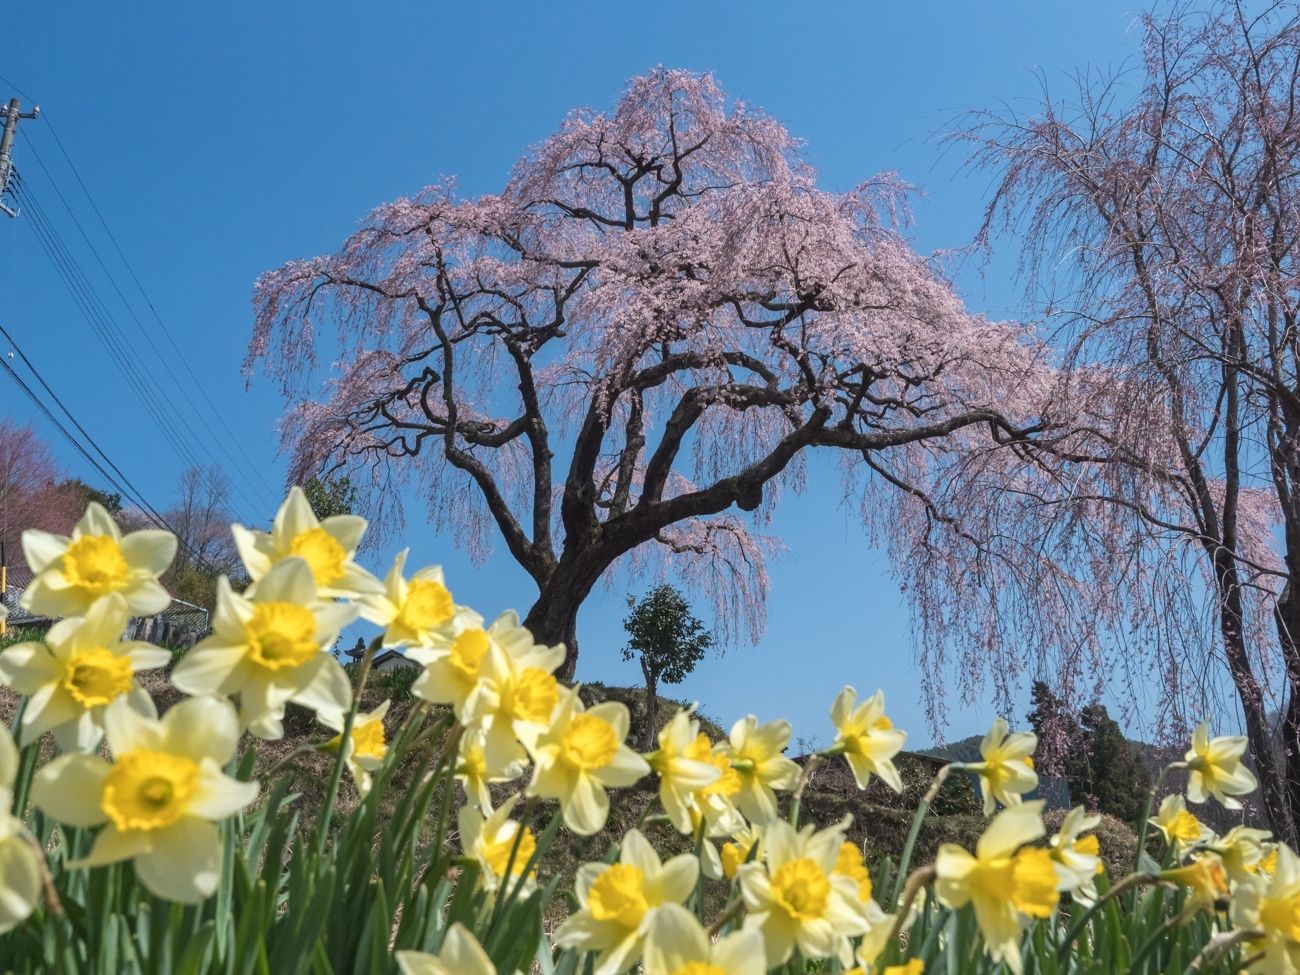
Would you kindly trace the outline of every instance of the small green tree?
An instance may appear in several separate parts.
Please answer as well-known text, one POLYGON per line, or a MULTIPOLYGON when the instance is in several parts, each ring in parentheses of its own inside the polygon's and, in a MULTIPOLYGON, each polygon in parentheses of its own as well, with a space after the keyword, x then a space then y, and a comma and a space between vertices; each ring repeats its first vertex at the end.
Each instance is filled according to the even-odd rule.
POLYGON ((328 476, 312 478, 302 486, 305 495, 317 517, 323 519, 336 515, 354 513, 358 502, 358 490, 349 477, 342 475, 336 477, 328 476))
POLYGON ((669 584, 660 584, 651 589, 640 602, 628 595, 629 616, 623 621, 630 640, 622 652, 623 660, 639 659, 647 690, 647 709, 643 746, 648 751, 652 746, 658 723, 657 687, 659 683, 678 684, 685 678, 714 643, 713 636, 691 612, 689 605, 679 591, 669 584))

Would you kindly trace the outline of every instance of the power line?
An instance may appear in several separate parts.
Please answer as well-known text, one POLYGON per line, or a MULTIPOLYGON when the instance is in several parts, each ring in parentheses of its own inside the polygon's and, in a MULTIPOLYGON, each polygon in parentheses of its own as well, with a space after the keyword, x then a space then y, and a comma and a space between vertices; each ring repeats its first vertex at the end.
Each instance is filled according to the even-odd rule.
POLYGON ((140 500, 138 504, 161 521, 157 511, 144 501, 144 496, 108 456, 91 435, 80 423, 25 354, 17 342, 4 326, 0 324, 0 334, 5 338, 46 393, 67 417, 85 440, 99 455, 124 485, 132 491, 140 500))
MULTIPOLYGON (((127 487, 120 484, 90 453, 86 448, 45 404, 40 398, 5 359, 5 356, 0 356, 0 365, 14 382, 23 392, 31 402, 64 437, 86 460, 97 471, 107 484, 149 516, 153 523, 173 534, 179 545, 183 546, 191 557, 210 572, 219 571, 178 533, 169 522, 141 495, 136 495, 127 487)), ((83 429, 72 414, 68 412, 68 417, 77 425, 77 429, 83 429)), ((104 456, 110 466, 117 472, 117 465, 105 455, 104 456)), ((23 360, 35 375, 36 370, 27 361, 27 356, 22 356, 23 360)), ((96 442, 90 441, 97 451, 103 455, 103 451, 96 442)), ((44 386, 44 382, 36 373, 36 377, 44 386)), ((18 354, 23 355, 20 350, 18 354)))
POLYGON ((30 102, 35 100, 31 96, 10 81, 2 75, 0 75, 0 84, 3 84, 10 88, 18 95, 22 98, 30 102))
MULTIPOLYGON (((270 486, 257 466, 249 464, 235 435, 174 339, 110 227, 55 128, 45 125, 99 223, 172 350, 234 448, 233 455, 177 376, 125 294, 28 134, 23 132, 27 147, 109 283, 175 389, 174 398, 163 397, 141 368, 140 356, 29 185, 14 171, 11 189, 30 211, 28 221, 40 246, 63 285, 154 423, 186 463, 197 467, 202 442, 174 408, 183 401, 217 447, 252 490, 254 478, 266 494, 258 500, 251 499, 237 480, 231 486, 256 510, 264 510, 265 496, 274 504, 279 492, 270 486)), ((3 363, 14 379, 60 431, 108 482, 164 526, 165 519, 109 458, 26 357, 18 350, 29 371, 116 476, 112 475, 78 442, 9 366, 3 363)), ((0 80, 29 101, 27 94, 0 75, 0 80)), ((190 550, 199 562, 206 561, 190 550)), ((7 330, 0 330, 13 343, 7 330)))
MULTIPOLYGON (((46 128, 49 132, 101 226, 175 355, 216 419, 237 449, 240 442, 212 400, 203 384, 192 368, 161 317, 130 262, 113 234, 60 137, 47 111, 44 118, 46 128)), ((274 504, 278 498, 278 491, 269 484, 255 465, 249 465, 255 477, 267 491, 274 504)), ((207 426, 200 413, 196 410, 196 416, 207 426)), ((37 154, 38 165, 45 169, 37 154)))
MULTIPOLYGON (((115 336, 114 346, 119 350, 116 359, 141 397, 149 401, 149 409, 164 431, 188 456, 190 463, 196 463, 197 448, 183 432, 183 421, 179 426, 163 416, 169 409, 155 393, 151 384, 141 377, 131 359, 135 351, 105 303, 88 279, 27 183, 21 179, 17 185, 23 201, 31 209, 35 222, 42 225, 47 237, 53 238, 65 264, 71 265, 82 285, 82 290, 89 293, 91 304, 99 309, 98 317, 105 330, 115 336)), ((34 151, 33 154, 96 260, 152 349, 163 371, 168 374, 181 399, 185 398, 184 392, 172 377, 162 356, 108 271, 65 198, 34 151)), ((266 501, 253 500, 236 481, 235 489, 252 509, 261 511, 266 501)), ((229 454, 191 402, 190 407, 224 454, 229 454)))
POLYGON ((0 357, 0 364, 15 383, 51 424, 104 479, 107 484, 142 510, 146 512, 155 523, 160 525, 165 522, 142 499, 138 499, 131 491, 120 484, 113 477, 86 448, 67 428, 31 388, 17 373, 4 357, 0 357))
MULTIPOLYGON (((210 571, 218 571, 172 527, 168 521, 151 506, 143 496, 134 491, 134 486, 124 479, 125 484, 121 483, 92 456, 86 448, 67 428, 23 379, 16 372, 4 356, 0 356, 0 365, 33 404, 104 479, 106 483, 133 504, 149 515, 156 525, 172 533, 193 559, 210 571)), ((15 349, 44 387, 49 388, 15 343, 15 349)), ((88 440, 105 459, 113 470, 121 473, 93 439, 86 435, 88 440)), ((84 435, 84 430, 70 413, 66 414, 84 435)), ((67 411, 60 401, 60 406, 67 411)))
POLYGON ((131 360, 131 355, 121 339, 120 330, 98 294, 28 188, 19 181, 19 197, 28 209, 30 218, 27 222, 60 278, 146 410, 164 435, 169 439, 188 464, 198 466, 198 460, 168 416, 162 403, 157 399, 151 386, 140 374, 131 360))
MULTIPOLYGON (((189 466, 202 466, 192 444, 182 433, 180 417, 173 417, 165 401, 161 400, 153 385, 141 372, 133 360, 134 353, 106 306, 58 234, 29 188, 20 182, 21 199, 28 210, 29 222, 38 241, 68 291, 140 402, 159 429, 189 466)), ((253 510, 263 510, 261 505, 252 501, 237 483, 233 487, 253 510)))

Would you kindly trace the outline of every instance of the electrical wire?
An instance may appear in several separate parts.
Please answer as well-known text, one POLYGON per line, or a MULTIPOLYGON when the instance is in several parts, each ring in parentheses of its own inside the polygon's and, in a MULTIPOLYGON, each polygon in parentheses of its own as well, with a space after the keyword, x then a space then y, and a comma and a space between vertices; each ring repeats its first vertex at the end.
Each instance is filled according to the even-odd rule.
POLYGON ((65 209, 87 247, 166 375, 170 378, 176 398, 184 401, 206 432, 211 443, 215 444, 233 468, 240 470, 243 479, 250 482, 249 471, 261 484, 264 495, 252 502, 255 508, 276 504, 276 494, 257 469, 246 465, 238 451, 238 442, 161 319, 117 241, 54 129, 50 126, 47 113, 44 120, 49 131, 111 243, 152 313, 180 364, 204 399, 236 450, 233 454, 227 447, 225 440, 217 434, 183 384, 177 381, 175 374, 105 263, 43 159, 32 138, 20 129, 24 143, 65 209))
MULTIPOLYGON (((27 356, 14 338, 4 326, 0 324, 0 332, 49 397, 59 408, 85 440, 97 453, 126 487, 137 497, 143 501, 143 495, 100 446, 51 387, 27 356)), ((139 505, 156 518, 160 518, 157 511, 147 504, 139 505)))
MULTIPOLYGON (((211 572, 218 571, 172 527, 165 517, 156 511, 142 495, 137 494, 129 484, 119 482, 87 449, 67 428, 7 361, 5 356, 0 356, 0 365, 19 388, 55 428, 100 475, 108 485, 123 497, 146 513, 157 526, 172 533, 195 561, 211 572)), ((96 451, 103 454, 102 449, 95 444, 96 451)), ((108 461, 115 471, 117 466, 108 461)))
POLYGON ((30 102, 35 101, 27 93, 0 74, 0 84, 3 84, 12 89, 20 97, 30 102))
MULTIPOLYGON (((246 462, 241 445, 165 324, 87 186, 47 111, 41 127, 50 135, 122 263, 178 361, 233 447, 233 454, 180 383, 174 383, 179 399, 183 399, 218 449, 260 498, 250 503, 259 511, 278 504, 279 491, 271 486, 257 466, 246 462)), ((195 453, 184 446, 184 438, 165 420, 165 413, 150 392, 150 387, 131 366, 130 343, 110 315, 100 315, 97 333, 156 423, 193 465, 195 453), (121 342, 113 342, 113 330, 121 342)), ((94 290, 52 224, 27 189, 24 202, 37 212, 37 220, 43 223, 43 248, 83 311, 94 325, 94 305, 107 314, 107 307, 94 290)), ((24 128, 19 132, 98 264, 167 375, 175 380, 173 372, 95 247, 27 132, 24 128)), ((33 98, 1 74, 0 81, 29 102, 33 98)), ((238 481, 231 482, 246 504, 251 500, 238 481)))
MULTIPOLYGON (((188 464, 199 467, 195 449, 176 424, 188 430, 171 403, 160 402, 151 383, 141 375, 134 361, 140 357, 31 189, 14 170, 9 190, 28 211, 28 221, 51 266, 154 423, 188 464)), ((111 229, 47 114, 45 125, 98 221, 175 356, 233 446, 233 454, 181 383, 98 251, 25 129, 20 131, 31 154, 139 332, 175 388, 176 398, 183 401, 230 464, 239 470, 251 490, 258 491, 257 481, 265 495, 251 504, 260 511, 268 496, 273 506, 279 493, 269 485, 256 465, 246 464, 238 440, 170 332, 111 229)), ((103 462, 98 461, 7 362, 0 358, 0 364, 32 402, 105 481, 157 523, 180 537, 88 432, 3 327, 0 332, 8 340, 36 380, 103 462)), ((199 564, 212 568, 202 556, 181 538, 181 543, 199 564)), ((0 75, 0 79, 21 97, 31 102, 30 96, 0 75)), ((247 504, 251 499, 237 480, 232 484, 247 504)))
POLYGON ((42 207, 20 179, 16 196, 26 207, 29 219, 25 223, 33 229, 39 243, 68 291, 152 419, 189 465, 200 466, 197 458, 178 428, 172 422, 164 405, 157 397, 150 383, 140 374, 133 361, 131 353, 121 340, 120 331, 107 308, 54 227, 49 222, 42 207))
MULTIPOLYGON (((70 155, 67 151, 49 114, 44 114, 44 126, 49 133, 109 240, 175 355, 217 421, 236 449, 235 458, 239 457, 239 440, 226 422, 223 414, 216 406, 204 385, 191 367, 189 361, 177 344, 170 330, 164 322, 134 269, 107 223, 70 155)), ((278 491, 269 484, 254 464, 244 470, 250 470, 269 495, 273 505, 278 502, 278 491)), ((38 164, 45 168, 37 155, 38 164)), ((196 416, 202 417, 196 409, 196 416)))
MULTIPOLYGON (((200 449, 187 436, 179 416, 173 417, 171 407, 163 400, 152 382, 142 375, 136 363, 139 355, 126 338, 112 313, 84 272, 25 181, 19 179, 17 197, 27 208, 29 221, 44 249, 95 331, 140 401, 159 428, 190 466, 202 466, 199 461, 200 449)), ((255 510, 263 508, 260 503, 252 501, 239 485, 234 484, 241 498, 255 510)))

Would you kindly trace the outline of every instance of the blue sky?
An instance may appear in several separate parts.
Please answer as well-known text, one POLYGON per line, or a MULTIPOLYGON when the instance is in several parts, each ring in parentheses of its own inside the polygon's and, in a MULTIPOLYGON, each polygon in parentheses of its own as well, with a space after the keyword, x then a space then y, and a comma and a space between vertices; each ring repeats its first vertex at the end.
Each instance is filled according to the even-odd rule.
MULTIPOLYGON (((205 436, 203 450, 245 485, 241 508, 248 518, 270 515, 265 489, 228 459, 232 452, 278 488, 283 473, 273 426, 282 405, 270 381, 258 376, 247 391, 239 367, 251 328, 251 284, 262 270, 334 248, 372 206, 452 174, 466 195, 496 191, 523 148, 544 138, 575 106, 609 107, 627 78, 657 64, 713 71, 730 94, 762 107, 802 138, 826 188, 844 189, 882 170, 895 170, 920 188, 914 236, 920 251, 965 245, 977 227, 988 179, 967 174, 938 138, 962 110, 1004 103, 1024 106, 1039 92, 1039 73, 1060 90, 1076 67, 1117 67, 1137 53, 1140 6, 1103 0, 1083 4, 918 2, 904 4, 731 2, 433 4, 308 2, 197 4, 29 3, 7 5, 0 74, 40 103, 163 322, 240 443, 223 453, 205 436)), ((726 722, 747 712, 790 718, 802 738, 829 742, 828 704, 842 683, 884 688, 896 723, 927 742, 906 608, 885 560, 838 502, 837 479, 828 464, 814 464, 808 494, 788 501, 773 525, 789 547, 774 567, 766 639, 704 662, 676 693, 726 722)), ((139 405, 40 251, 30 215, 0 222, 0 317, 80 420, 153 504, 165 505, 185 460, 139 405)), ((61 190, 156 343, 175 358, 107 241, 44 121, 24 122, 14 158, 30 190, 146 358, 144 371, 169 403, 189 380, 147 366, 147 347, 58 199, 61 190)), ((530 583, 504 554, 478 569, 414 521, 408 532, 414 563, 444 562, 458 597, 489 613, 531 602, 530 583)), ((580 619, 581 679, 631 684, 640 678, 635 664, 621 662, 623 590, 597 591, 580 619)), ((956 282, 971 307, 995 317, 1016 317, 1019 301, 1010 250, 984 274, 962 268, 956 282)), ((950 739, 984 730, 994 712, 977 702, 952 712, 950 739)), ((8 381, 0 383, 0 414, 40 421, 8 381)), ((94 474, 61 442, 57 454, 77 475, 94 474)))

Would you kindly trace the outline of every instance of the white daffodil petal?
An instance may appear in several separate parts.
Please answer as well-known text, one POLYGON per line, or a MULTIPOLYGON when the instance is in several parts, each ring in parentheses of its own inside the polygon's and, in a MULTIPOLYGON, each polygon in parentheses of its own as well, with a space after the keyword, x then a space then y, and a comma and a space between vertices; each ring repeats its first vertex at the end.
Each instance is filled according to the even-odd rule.
POLYGON ((322 653, 304 666, 305 683, 292 698, 297 702, 320 713, 344 714, 352 704, 351 684, 341 665, 334 658, 322 653))
POLYGON ((33 804, 60 823, 80 827, 92 827, 105 822, 106 817, 100 805, 103 784, 110 768, 109 764, 98 756, 86 754, 70 754, 56 758, 37 772, 33 781, 31 796, 33 804))
POLYGON ((152 841, 148 833, 136 830, 130 831, 121 831, 111 824, 107 824, 97 835, 90 851, 86 857, 74 863, 74 867, 97 867, 132 859, 148 851, 152 845, 152 841))
POLYGON ((0 935, 11 930, 30 915, 40 899, 42 886, 41 869, 35 852, 31 846, 17 835, 12 835, 0 841, 0 935))
POLYGON ((162 575, 174 560, 178 545, 176 536, 166 530, 138 530, 127 535, 122 539, 121 546, 123 554, 131 565, 143 568, 153 575, 162 575))
POLYGON ((136 857, 134 862, 137 875, 146 888, 159 897, 181 903, 197 903, 215 892, 220 876, 220 838, 216 827, 208 821, 192 816, 185 816, 175 823, 154 833, 152 848, 136 857))
POLYGON ((213 646, 218 638, 210 638, 199 644, 183 656, 171 674, 172 683, 185 693, 196 695, 209 694, 228 694, 240 689, 236 670, 246 654, 243 646, 213 646))
POLYGON ((210 760, 201 766, 197 789, 188 806, 189 810, 196 815, 209 820, 221 820, 233 815, 256 800, 259 793, 259 785, 255 782, 243 782, 226 775, 210 760))
POLYGON ((161 723, 163 733, 160 747, 169 752, 184 755, 198 763, 207 758, 222 767, 234 756, 240 734, 238 715, 234 707, 226 700, 212 696, 201 696, 186 699, 173 706, 163 718, 161 723))
POLYGON ((69 538, 56 535, 37 529, 28 529, 22 533, 21 543, 26 564, 33 574, 40 575, 53 563, 62 557, 68 548, 69 538))
POLYGON ((119 698, 105 709, 104 720, 109 746, 114 754, 120 754, 139 749, 157 750, 162 747, 162 727, 140 714, 123 699, 119 698))

